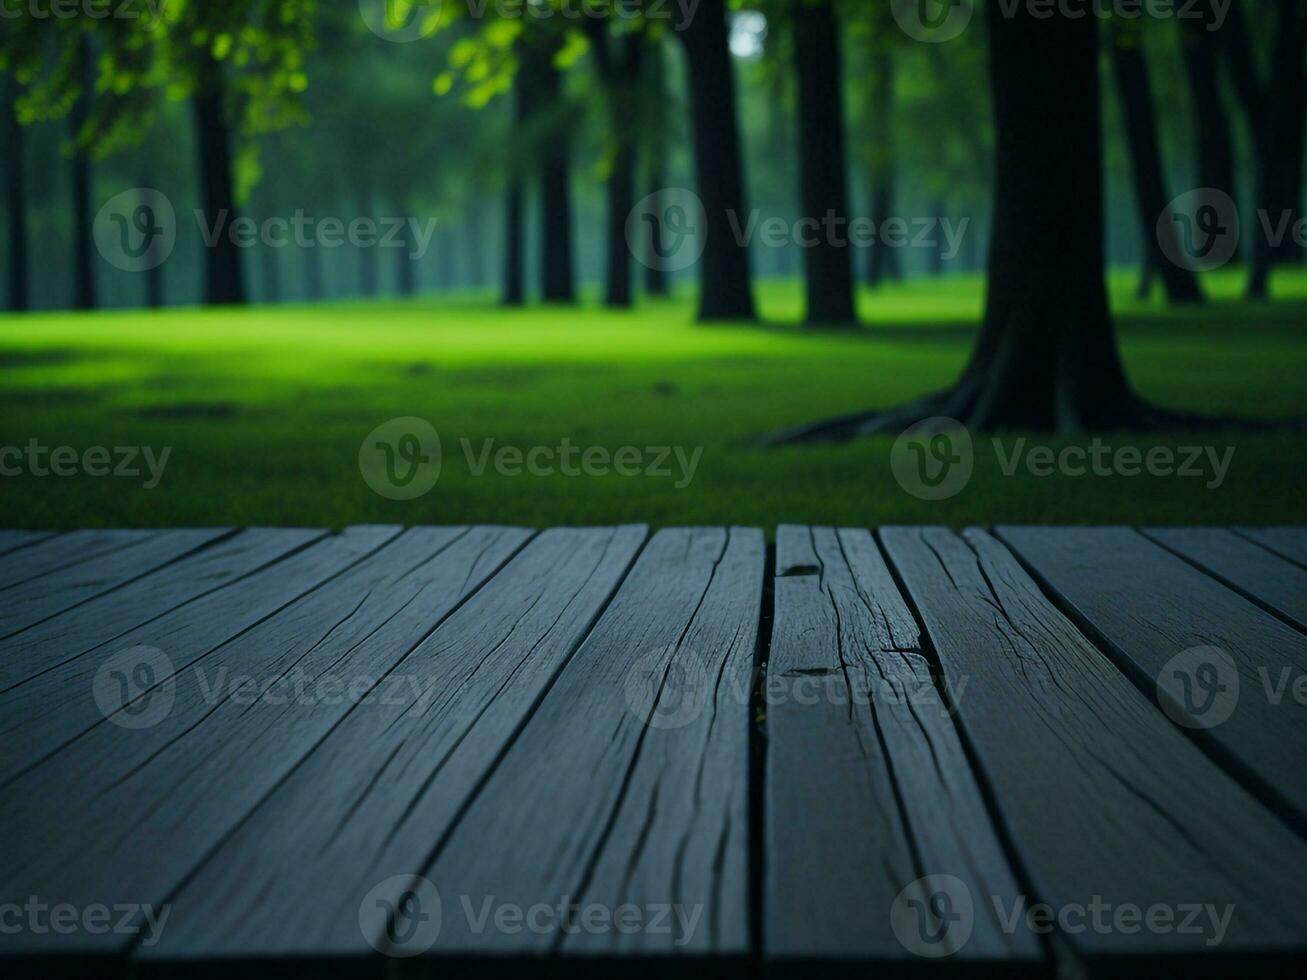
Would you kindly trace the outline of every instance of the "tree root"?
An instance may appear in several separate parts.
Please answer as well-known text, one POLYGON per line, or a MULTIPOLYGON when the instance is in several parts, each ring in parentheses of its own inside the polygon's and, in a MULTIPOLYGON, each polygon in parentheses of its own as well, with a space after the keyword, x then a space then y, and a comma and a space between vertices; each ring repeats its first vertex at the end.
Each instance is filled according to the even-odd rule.
MULTIPOLYGON (((934 417, 952 418, 974 432, 1014 431, 1014 426, 994 426, 975 416, 980 385, 961 381, 957 386, 890 409, 874 410, 819 421, 771 433, 756 440, 756 444, 770 447, 811 443, 831 443, 846 442, 862 436, 897 434, 918 423, 934 417)), ((1050 434, 1068 436, 1093 431, 1126 434, 1157 434, 1225 432, 1259 435, 1307 431, 1307 418, 1268 420, 1198 414, 1161 408, 1132 395, 1129 401, 1113 414, 1117 421, 1109 427, 1086 426, 1074 421, 1059 426, 1050 434)))

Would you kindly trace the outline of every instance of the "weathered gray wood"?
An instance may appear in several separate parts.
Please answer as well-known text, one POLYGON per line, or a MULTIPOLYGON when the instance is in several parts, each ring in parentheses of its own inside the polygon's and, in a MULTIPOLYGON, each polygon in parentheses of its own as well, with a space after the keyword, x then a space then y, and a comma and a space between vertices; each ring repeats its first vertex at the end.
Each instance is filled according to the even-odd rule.
POLYGON ((1267 527, 1263 528, 1239 527, 1235 531, 1261 546, 1307 568, 1307 527, 1267 527))
POLYGON ((136 530, 79 530, 56 535, 0 557, 0 594, 14 586, 84 562, 92 561, 119 550, 141 544, 159 532, 136 530))
MULTIPOLYGON (((419 528, 404 533, 355 566, 239 636, 175 678, 173 701, 167 715, 148 728, 127 731, 111 723, 99 724, 10 785, 0 803, 0 836, 11 844, 0 857, 0 903, 29 893, 72 905, 146 903, 159 906, 242 819, 356 705, 392 692, 396 665, 527 540, 531 533, 515 529, 419 528)), ((107 934, 52 938, 52 951, 108 954, 125 951, 132 936, 107 934)), ((0 951, 21 941, 24 951, 47 948, 41 937, 0 937, 0 951)))
POLYGON ((1307 704, 1294 695, 1307 690, 1307 637, 1271 616, 1235 592, 1132 530, 1121 528, 1002 528, 998 532, 1065 604, 1080 627, 1098 639, 1143 690, 1189 730, 1200 732, 1205 746, 1267 800, 1307 830, 1307 704))
POLYGON ((1156 528, 1143 530, 1145 534, 1235 590, 1262 608, 1300 629, 1307 629, 1307 569, 1295 564, 1227 529, 1217 528, 1156 528))
MULTIPOLYGON (((138 950, 141 966, 174 969, 176 962, 231 957, 280 961, 282 957, 371 954, 359 915, 380 916, 376 901, 398 901, 404 885, 384 883, 419 871, 589 629, 627 570, 647 532, 642 528, 553 530, 542 533, 394 668, 414 683, 397 688, 399 696, 355 707, 210 858, 174 898, 169 926, 158 945, 138 950)), ((382 933, 384 916, 370 933, 382 933)))
POLYGON ((232 533, 232 529, 184 529, 156 532, 136 546, 121 549, 44 576, 18 584, 0 593, 0 639, 7 637, 97 596, 111 591, 177 560, 187 554, 232 533))
POLYGON ((38 542, 54 536, 56 532, 20 530, 0 530, 0 556, 6 555, 10 552, 29 546, 38 542))
POLYGON ((0 693, 54 667, 88 654, 91 650, 114 642, 131 630, 252 573, 323 536, 323 531, 256 529, 245 530, 108 594, 99 596, 82 605, 0 641, 0 693))
POLYGON ((948 957, 958 965, 1005 964, 1007 971, 1036 967, 1042 961, 1037 940, 1028 930, 1005 931, 992 903, 976 899, 994 894, 1010 906, 1020 890, 990 819, 949 712, 931 676, 915 620, 900 595, 869 532, 787 526, 778 529, 773 636, 765 695, 767 734, 764 953, 776 964, 830 968, 840 962, 879 972, 918 972, 929 957, 948 957), (949 928, 923 910, 939 892, 962 909, 965 896, 975 896, 966 925, 949 928))
POLYGON ((454 916, 449 934, 432 954, 513 951, 599 958, 684 957, 743 960, 748 955, 749 713, 766 560, 763 534, 755 529, 665 530, 655 536, 621 590, 438 856, 430 875, 479 901, 492 894, 497 902, 533 903, 572 896, 580 909, 638 908, 641 922, 627 934, 610 927, 517 936, 469 936, 464 916, 454 916), (482 863, 471 858, 502 832, 508 845, 482 863), (666 930, 653 922, 666 909, 666 930), (507 806, 519 793, 522 806, 507 806))
POLYGON ((952 686, 966 681, 956 715, 1034 893, 1029 899, 1063 911, 1083 908, 1090 915, 1064 937, 1095 969, 1178 970, 1199 966, 1220 973, 1223 956, 1302 955, 1307 948, 1307 882, 1289 870, 1307 863, 1307 845, 1192 744, 1050 603, 1008 550, 983 531, 967 531, 965 541, 947 530, 889 529, 880 532, 886 550, 918 612, 952 686), (1230 910, 1228 928, 1219 944, 1210 921, 1193 920, 1205 930, 1191 935, 1179 927, 1191 906, 1230 910), (1114 927, 1119 909, 1136 909, 1172 915, 1169 932, 1157 924, 1130 929, 1114 927), (1104 929, 1095 925, 1094 904, 1108 907, 1104 929))
POLYGON ((61 664, 0 694, 0 782, 6 782, 96 724, 105 723, 105 712, 96 701, 96 681, 136 684, 130 677, 111 678, 97 672, 126 650, 143 646, 156 648, 166 659, 150 664, 143 694, 128 686, 134 701, 143 702, 132 710, 147 710, 146 702, 159 696, 156 689, 170 678, 341 572, 400 532, 395 528, 352 528, 339 535, 321 539, 309 547, 120 637, 113 645, 61 664))

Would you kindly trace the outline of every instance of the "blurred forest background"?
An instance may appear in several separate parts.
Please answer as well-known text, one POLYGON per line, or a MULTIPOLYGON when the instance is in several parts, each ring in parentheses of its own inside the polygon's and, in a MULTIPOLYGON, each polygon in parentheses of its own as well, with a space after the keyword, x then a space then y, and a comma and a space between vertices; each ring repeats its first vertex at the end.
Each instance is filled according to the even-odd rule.
MULTIPOLYGON (((690 78, 676 30, 683 14, 668 2, 665 19, 535 18, 524 0, 521 16, 472 18, 462 0, 377 0, 372 14, 353 0, 161 0, 83 0, 84 4, 134 15, 102 20, 30 16, 44 0, 4 0, 5 172, 7 275, 0 291, 8 308, 124 307, 204 303, 206 249, 193 211, 205 208, 206 164, 197 131, 195 99, 217 100, 230 138, 231 214, 253 218, 407 216, 438 220, 432 246, 416 261, 400 249, 253 247, 240 253, 240 284, 225 286, 218 300, 281 303, 460 291, 565 301, 588 293, 621 304, 694 275, 646 273, 612 295, 607 225, 613 182, 629 183, 630 203, 664 187, 695 188, 690 78), (177 251, 153 276, 121 272, 89 253, 90 216, 115 193, 144 185, 164 192, 179 214, 177 251), (543 254, 569 251, 571 266, 546 281, 543 254), (370 29, 389 9, 396 25, 391 44, 370 29), (505 268, 520 247, 521 272, 505 268), (28 294, 14 278, 19 258, 28 294)), ((837 0, 812 6, 839 35, 849 215, 908 222, 944 218, 965 230, 955 254, 941 233, 935 246, 863 248, 853 260, 861 283, 983 270, 993 181, 993 132, 985 34, 978 23, 945 44, 920 43, 896 25, 888 1, 837 0)), ((1118 21, 1104 49, 1109 265, 1145 268, 1152 242, 1134 183, 1138 158, 1157 153, 1168 193, 1209 186, 1227 190, 1251 213, 1257 188, 1256 95, 1243 87, 1271 85, 1279 17, 1276 0, 1235 1, 1218 33, 1193 17, 1118 21), (1131 144, 1130 126, 1143 126, 1144 146, 1131 144)), ((817 128, 803 136, 799 73, 821 51, 796 50, 795 12, 805 0, 743 0, 728 5, 728 42, 736 73, 745 212, 795 222, 803 213, 799 155, 805 143, 829 152, 835 134, 817 128)), ((804 249, 752 244, 752 268, 759 279, 801 277, 804 249)), ((704 0, 695 14, 709 20, 719 0, 704 0)), ((1302 151, 1297 147, 1296 176, 1301 197, 1302 151)))
MULTIPOLYGON (((1012 522, 1299 523, 1307 461, 1300 427, 1244 423, 1307 417, 1307 266, 1301 244, 1307 66, 1307 3, 1278 0, 1143 5, 1162 14, 1047 21, 1007 0, 1 0, 0 445, 172 446, 168 472, 155 488, 87 476, 5 475, 0 524, 35 527, 240 523, 775 523, 1012 522), (1055 451, 1100 432, 1133 447, 1237 447, 1227 479, 1014 473, 979 439, 971 483, 949 500, 920 500, 890 472, 893 437, 925 415, 959 418, 978 432, 1032 432, 1055 451), (563 440, 594 447, 677 447, 702 461, 691 479, 477 473, 466 446, 555 447, 563 440), (387 500, 360 479, 359 442, 388 419, 428 419, 445 443, 438 488, 418 501, 387 500), (834 212, 876 230, 871 247, 795 244, 802 221, 834 212), (657 247, 698 204, 700 261, 662 261, 657 247), (166 262, 127 246, 150 230, 162 199, 176 216, 166 262), (400 248, 322 243, 362 219, 402 236, 400 248), (1232 203, 1173 216, 1167 203, 1198 193, 1232 203), (263 231, 241 245, 228 233, 238 221, 263 231), (293 222, 309 222, 310 247, 296 245, 293 222), (868 436, 809 445, 809 436, 868 436), (755 231, 742 246, 732 224, 755 231)), ((1066 1, 1098 12, 1139 5, 1066 1)))

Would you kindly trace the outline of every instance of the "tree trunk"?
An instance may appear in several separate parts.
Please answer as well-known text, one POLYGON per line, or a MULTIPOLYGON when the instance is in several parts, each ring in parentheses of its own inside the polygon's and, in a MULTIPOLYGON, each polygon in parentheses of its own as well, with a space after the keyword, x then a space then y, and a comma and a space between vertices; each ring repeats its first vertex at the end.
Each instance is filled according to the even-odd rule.
POLYGON ((262 295, 262 303, 270 305, 280 303, 280 279, 278 265, 278 250, 269 245, 262 245, 260 249, 260 264, 262 295))
POLYGON ((299 248, 303 262, 304 281, 306 297, 313 302, 321 301, 325 296, 323 272, 319 249, 313 245, 299 248))
MULTIPOLYGON (((945 258, 944 253, 947 245, 941 229, 938 227, 933 237, 935 243, 929 247, 927 254, 929 276, 937 277, 942 276, 945 270, 945 258)), ((946 203, 941 199, 936 198, 932 203, 932 214, 942 226, 946 211, 946 203)))
POLYGON ((70 115, 70 125, 73 144, 72 205, 74 263, 74 308, 81 310, 95 309, 96 303, 95 268, 93 258, 93 224, 92 187, 93 179, 89 148, 81 145, 82 130, 88 121, 93 103, 96 74, 94 55, 89 37, 83 34, 79 37, 77 54, 78 66, 79 92, 70 115))
POLYGON ((626 236, 626 222, 635 204, 634 190, 636 155, 633 145, 618 148, 608 186, 608 221, 607 240, 608 263, 605 305, 611 308, 630 308, 633 304, 631 269, 631 256, 626 236))
POLYGON ((698 191, 706 213, 705 248, 701 263, 700 320, 755 319, 747 246, 735 233, 733 221, 745 226, 748 220, 743 185, 743 172, 736 108, 736 84, 729 50, 724 0, 703 0, 691 25, 679 33, 687 54, 692 104, 692 124, 698 191))
POLYGON ((1232 4, 1222 33, 1223 48, 1237 95, 1245 111, 1254 149, 1256 172, 1255 200, 1257 211, 1253 234, 1253 253, 1248 295, 1254 299, 1267 295, 1271 268, 1285 253, 1284 243, 1274 244, 1267 234, 1266 226, 1291 228, 1301 213, 1303 116, 1307 89, 1303 66, 1304 49, 1307 45, 1307 14, 1298 0, 1277 0, 1278 13, 1273 35, 1270 80, 1265 86, 1257 74, 1242 5, 1232 4))
POLYGON ((205 248, 205 303, 212 305, 242 304, 247 301, 239 249, 229 233, 231 225, 238 217, 235 203, 229 129, 225 101, 225 84, 222 64, 212 63, 207 68, 196 90, 193 100, 201 183, 200 199, 207 228, 217 232, 216 240, 205 248))
MULTIPOLYGON (((380 271, 378 267, 378 249, 374 246, 354 245, 358 264, 360 293, 363 297, 372 298, 380 294, 380 271)), ((375 198, 370 194, 366 194, 362 201, 364 216, 376 221, 375 198)))
POLYGON ((1023 5, 1007 17, 997 3, 988 5, 992 84, 995 104, 997 175, 986 309, 981 334, 959 389, 971 401, 968 422, 979 429, 1024 428, 1049 431, 1103 430, 1134 421, 1136 405, 1119 358, 1104 280, 1104 206, 1097 24, 1094 18, 1040 17, 1023 5))
MULTIPOLYGON (((871 115, 876 141, 871 170, 872 185, 870 199, 871 220, 878 233, 893 215, 895 174, 893 121, 894 117, 895 68, 892 52, 883 45, 874 55, 872 71, 871 115)), ((870 249, 867 268, 868 284, 874 287, 888 280, 899 280, 902 276, 898 252, 878 238, 870 249)))
POLYGON ((530 96, 528 110, 532 125, 539 134, 538 159, 541 213, 541 297, 547 303, 570 303, 575 301, 573 259, 570 172, 570 128, 572 123, 563 106, 562 74, 553 62, 562 40, 552 33, 537 32, 522 47, 522 82, 530 96))
MULTIPOLYGON (((655 44, 646 60, 648 66, 646 83, 649 92, 648 103, 652 110, 649 131, 646 137, 648 164, 647 186, 650 196, 659 194, 665 189, 667 177, 666 148, 671 134, 667 132, 667 100, 666 71, 663 46, 655 44)), ((644 261, 644 289, 650 297, 666 297, 669 292, 669 277, 660 262, 644 261)), ((662 214, 662 207, 653 207, 651 213, 662 214)))
POLYGON ((1232 131, 1223 98, 1218 65, 1218 42, 1213 32, 1208 30, 1205 18, 1180 18, 1182 50, 1189 88, 1192 121, 1197 137, 1197 161, 1196 172, 1199 187, 1216 189, 1234 200, 1236 193, 1232 131))
MULTIPOLYGON (((522 307, 525 302, 525 274, 524 261, 525 209, 523 178, 517 162, 511 155, 508 160, 508 171, 504 213, 504 275, 501 304, 506 307, 522 307)), ((514 85, 513 134, 520 134, 529 121, 530 102, 525 89, 525 80, 520 73, 514 85)))
POLYGON ((1166 188, 1147 61, 1141 45, 1141 35, 1136 27, 1118 25, 1111 30, 1112 63, 1117 84, 1132 166, 1134 192, 1145 256, 1145 267, 1161 276, 1170 303, 1202 303, 1203 295, 1193 272, 1170 261, 1165 255, 1179 253, 1177 240, 1164 249, 1158 237, 1162 234, 1177 236, 1175 225, 1157 220, 1166 210, 1170 198, 1166 188))
POLYGON ((521 307, 525 304, 524 245, 524 209, 523 190, 519 179, 514 177, 507 191, 505 206, 504 280, 501 304, 507 307, 521 307))
POLYGON ((12 80, 9 84, 9 96, 5 104, 5 148, 7 181, 9 257, 8 270, 8 305, 10 310, 20 312, 30 309, 26 212, 26 193, 24 159, 24 133, 16 114, 18 87, 12 80))
POLYGON ((416 294, 417 287, 415 261, 412 256, 413 236, 409 222, 405 221, 399 234, 403 246, 396 249, 396 279, 398 292, 405 297, 410 297, 416 294))
POLYGON ((844 122, 842 60, 833 0, 792 0, 795 58, 799 98, 798 134, 801 182, 800 197, 805 217, 823 225, 815 246, 805 248, 807 322, 811 325, 849 325, 856 322, 852 256, 848 233, 849 209, 848 205, 844 122))
POLYGON ((630 308, 633 303, 630 248, 627 240, 626 227, 635 203, 634 195, 639 115, 637 109, 644 48, 643 37, 630 31, 617 39, 610 38, 607 21, 592 18, 587 24, 598 72, 603 84, 611 139, 614 144, 613 164, 607 185, 607 267, 605 305, 614 308, 630 308))

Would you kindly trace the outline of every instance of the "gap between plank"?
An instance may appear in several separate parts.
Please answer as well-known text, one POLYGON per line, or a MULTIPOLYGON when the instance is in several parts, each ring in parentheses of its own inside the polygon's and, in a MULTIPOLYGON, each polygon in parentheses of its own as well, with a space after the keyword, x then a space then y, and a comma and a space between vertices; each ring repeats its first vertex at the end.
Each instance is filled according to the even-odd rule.
MULTIPOLYGON (((1298 835, 1307 837, 1307 818, 1274 786, 1252 770, 1204 730, 1175 725, 1174 727, 1267 810, 1298 835)), ((995 533, 994 537, 1010 552, 1051 604, 1071 622, 1145 698, 1157 711, 1155 681, 1056 590, 1051 584, 1021 553, 995 533)), ((1145 541, 1153 543, 1151 538, 1140 534, 1145 541)))
MULTIPOLYGON (((915 599, 903 580, 901 572, 881 538, 881 528, 875 528, 872 533, 877 547, 902 598, 917 624, 921 643, 921 651, 930 665, 932 680, 958 737, 973 777, 980 792, 981 800, 1003 853, 1022 892, 1033 902, 1044 898, 1035 889, 998 804, 997 795, 979 758, 969 732, 959 721, 960 715, 949 686, 944 680, 943 664, 915 599)), ((1088 966, 1076 955, 1060 932, 1060 926, 1055 925, 1054 930, 1037 938, 1045 957, 1059 980, 1082 980, 1089 976, 1088 966)), ((956 535, 973 554, 975 549, 960 535, 956 535)))

